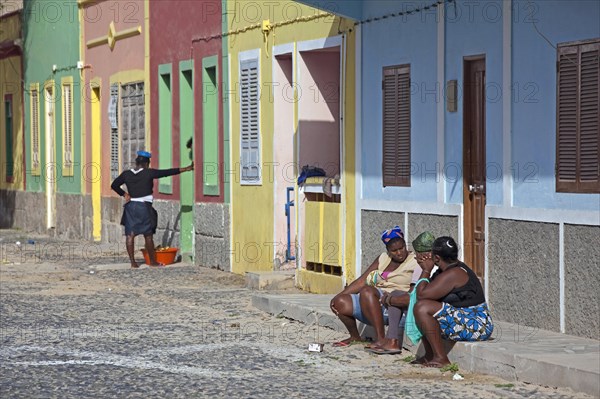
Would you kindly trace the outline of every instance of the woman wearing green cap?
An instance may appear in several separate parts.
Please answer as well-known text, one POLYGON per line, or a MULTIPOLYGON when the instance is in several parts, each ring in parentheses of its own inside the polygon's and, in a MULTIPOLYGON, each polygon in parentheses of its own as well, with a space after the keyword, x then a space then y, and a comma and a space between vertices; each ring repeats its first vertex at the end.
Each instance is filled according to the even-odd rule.
POLYGON ((145 247, 150 260, 150 266, 164 266, 156 261, 155 250, 153 236, 156 232, 158 216, 156 210, 152 207, 153 197, 153 183, 154 179, 175 175, 194 169, 194 164, 184 168, 160 169, 149 168, 151 153, 144 151, 138 151, 135 161, 137 167, 123 172, 112 182, 111 187, 118 194, 125 198, 125 202, 121 223, 125 227, 126 245, 132 268, 139 268, 134 256, 134 237, 143 233, 145 240, 145 247), (127 188, 127 193, 120 187, 124 184, 127 188))

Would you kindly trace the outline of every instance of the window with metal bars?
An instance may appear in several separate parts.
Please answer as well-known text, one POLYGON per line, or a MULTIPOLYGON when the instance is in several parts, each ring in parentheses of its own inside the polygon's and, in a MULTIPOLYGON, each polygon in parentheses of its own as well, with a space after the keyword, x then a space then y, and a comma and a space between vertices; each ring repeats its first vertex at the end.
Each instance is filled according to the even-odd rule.
POLYGON ((119 85, 115 83, 110 86, 109 114, 110 128, 110 167, 111 179, 114 180, 120 174, 119 161, 119 141, 118 118, 118 103, 119 85))
POLYGON ((125 84, 121 86, 121 107, 120 111, 121 123, 121 150, 122 170, 133 168, 135 165, 136 154, 138 150, 145 150, 145 115, 144 82, 137 82, 125 84))
POLYGON ((599 164, 600 144, 600 123, 599 119, 600 111, 600 38, 587 41, 562 44, 557 47, 557 97, 556 192, 585 193, 600 193, 600 168, 599 164))
POLYGON ((383 186, 397 186, 410 187, 411 183, 410 175, 411 153, 411 126, 410 115, 411 111, 410 94, 410 65, 383 67, 382 95, 383 99, 383 133, 382 166, 383 186))

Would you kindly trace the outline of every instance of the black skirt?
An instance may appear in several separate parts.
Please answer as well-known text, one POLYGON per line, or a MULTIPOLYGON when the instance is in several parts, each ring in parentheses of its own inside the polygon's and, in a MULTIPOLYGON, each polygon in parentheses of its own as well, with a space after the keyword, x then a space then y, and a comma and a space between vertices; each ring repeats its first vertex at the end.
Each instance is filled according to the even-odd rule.
POLYGON ((125 234, 130 235, 132 234, 137 235, 141 234, 146 235, 152 235, 156 233, 158 215, 156 210, 153 207, 151 202, 146 202, 130 201, 125 204, 121 221, 121 225, 125 226, 125 234))

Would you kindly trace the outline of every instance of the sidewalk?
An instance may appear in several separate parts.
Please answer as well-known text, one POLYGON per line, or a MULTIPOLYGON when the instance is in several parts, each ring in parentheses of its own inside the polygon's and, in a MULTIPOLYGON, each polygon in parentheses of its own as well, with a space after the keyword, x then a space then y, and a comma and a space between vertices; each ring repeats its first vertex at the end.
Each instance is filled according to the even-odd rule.
MULTIPOLYGON (((450 360, 459 364, 460 368, 467 371, 495 375, 511 381, 519 381, 551 387, 567 387, 577 391, 600 397, 600 341, 593 340, 502 322, 496 322, 492 340, 478 343, 456 343, 449 353, 450 360)), ((345 331, 344 327, 328 308, 332 295, 299 294, 291 295, 280 295, 258 294, 253 296, 252 303, 255 307, 269 313, 282 316, 309 324, 316 324, 339 331, 345 331)), ((403 347, 414 353, 418 349, 405 339, 403 347)), ((362 325, 358 329, 368 335, 369 331, 362 325)))

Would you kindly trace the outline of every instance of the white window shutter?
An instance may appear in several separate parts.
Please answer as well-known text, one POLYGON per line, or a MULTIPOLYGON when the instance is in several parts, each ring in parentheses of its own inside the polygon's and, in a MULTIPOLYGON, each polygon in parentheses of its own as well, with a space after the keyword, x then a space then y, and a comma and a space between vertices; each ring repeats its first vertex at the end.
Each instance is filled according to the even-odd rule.
POLYGON ((72 92, 70 83, 63 86, 63 98, 64 120, 64 164, 66 167, 70 167, 72 163, 72 92))
POLYGON ((242 61, 240 65, 240 85, 241 97, 240 101, 241 121, 240 131, 241 137, 241 152, 240 156, 241 172, 241 181, 244 183, 259 183, 261 178, 260 157, 260 148, 259 103, 260 95, 259 90, 258 67, 258 59, 242 61))
POLYGON ((37 89, 31 89, 31 110, 32 108, 31 117, 31 126, 32 158, 32 168, 36 170, 39 166, 39 94, 37 89))

